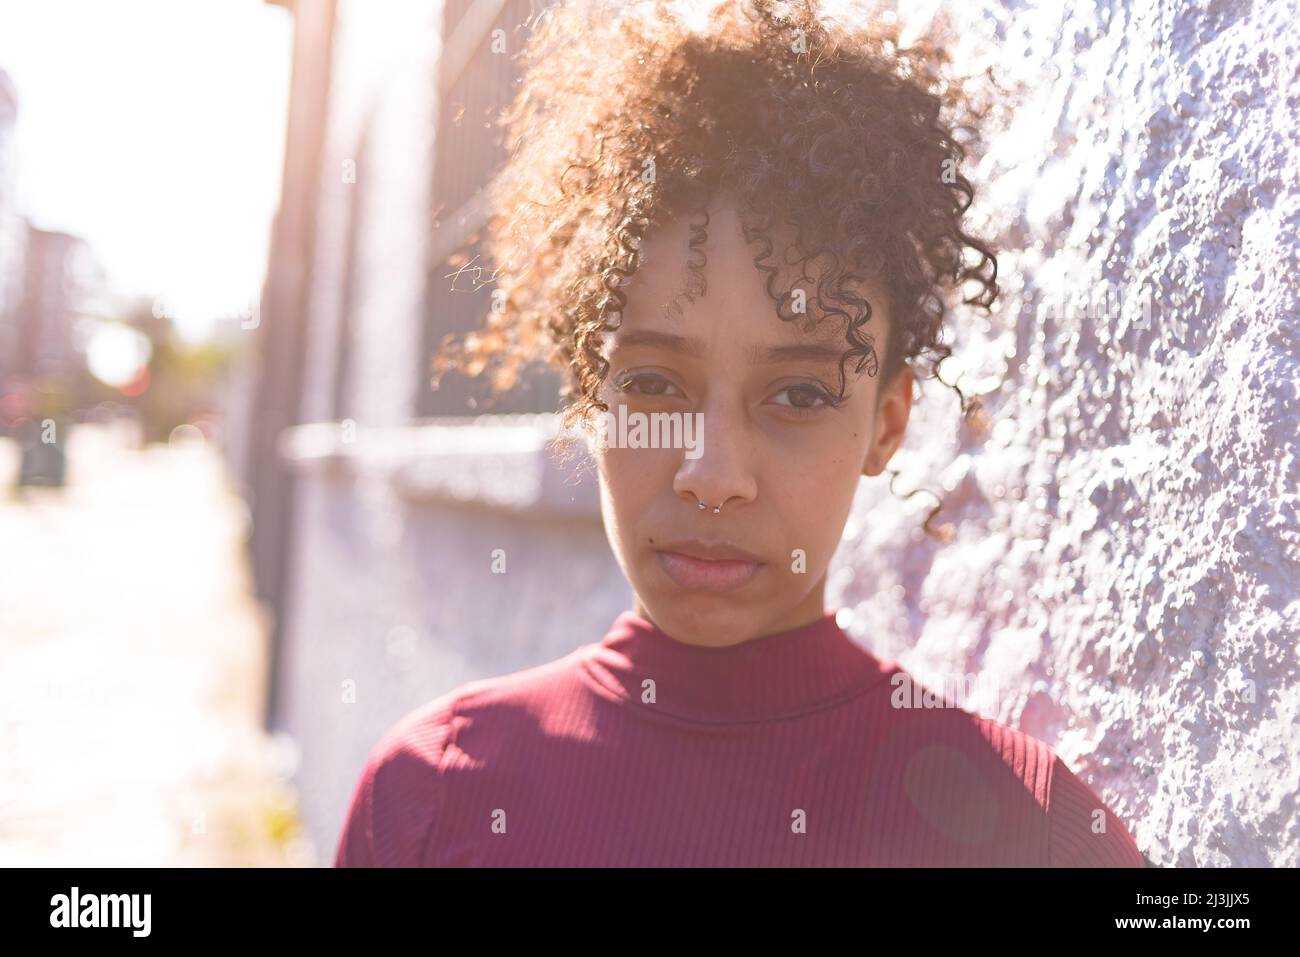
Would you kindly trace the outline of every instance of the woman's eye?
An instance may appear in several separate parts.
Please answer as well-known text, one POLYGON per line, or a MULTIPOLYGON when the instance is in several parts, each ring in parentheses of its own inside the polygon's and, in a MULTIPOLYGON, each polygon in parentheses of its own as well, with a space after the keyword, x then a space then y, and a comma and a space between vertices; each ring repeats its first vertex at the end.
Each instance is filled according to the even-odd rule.
POLYGON ((617 387, 621 391, 653 396, 680 395, 680 390, 665 377, 651 373, 624 374, 617 380, 617 387))
POLYGON ((800 411, 807 410, 812 410, 824 405, 832 405, 832 397, 824 390, 815 386, 804 384, 786 387, 776 394, 779 396, 784 394, 789 396, 789 402, 776 402, 780 405, 786 405, 800 411))

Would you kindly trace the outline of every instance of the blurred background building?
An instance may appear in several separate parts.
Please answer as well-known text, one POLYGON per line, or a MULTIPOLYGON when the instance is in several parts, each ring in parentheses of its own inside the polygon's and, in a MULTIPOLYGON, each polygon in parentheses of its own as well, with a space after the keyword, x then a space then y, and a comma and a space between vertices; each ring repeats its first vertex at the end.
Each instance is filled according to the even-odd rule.
MULTIPOLYGON (((16 186, 17 159, 15 145, 18 98, 16 87, 6 72, 0 69, 0 338, 0 363, 8 365, 17 348, 14 314, 21 285, 22 254, 26 227, 17 205, 16 186)), ((0 376, 5 373, 0 365, 0 376)))
POLYGON ((77 345, 75 331, 81 306, 98 277, 90 247, 79 237, 64 232, 27 227, 22 248, 22 289, 15 303, 19 321, 13 326, 13 350, 7 350, 6 372, 36 378, 70 376, 84 364, 84 353, 77 345))
POLYGON ((23 449, 20 481, 61 483, 66 440, 74 410, 90 399, 91 385, 86 359, 86 324, 95 299, 103 290, 106 276, 86 241, 68 232, 37 228, 18 211, 15 187, 18 169, 16 131, 19 103, 16 87, 6 72, 0 70, 0 435, 14 435, 23 449))

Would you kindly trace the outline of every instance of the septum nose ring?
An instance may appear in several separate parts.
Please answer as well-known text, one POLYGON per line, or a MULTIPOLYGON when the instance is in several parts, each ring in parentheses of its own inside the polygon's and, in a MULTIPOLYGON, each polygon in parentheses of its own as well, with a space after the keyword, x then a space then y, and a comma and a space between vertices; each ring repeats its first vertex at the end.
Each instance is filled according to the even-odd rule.
MULTIPOLYGON (((698 509, 703 510, 708 507, 703 502, 699 500, 697 495, 698 509)), ((720 504, 714 507, 713 510, 714 514, 720 513, 722 502, 720 504)))

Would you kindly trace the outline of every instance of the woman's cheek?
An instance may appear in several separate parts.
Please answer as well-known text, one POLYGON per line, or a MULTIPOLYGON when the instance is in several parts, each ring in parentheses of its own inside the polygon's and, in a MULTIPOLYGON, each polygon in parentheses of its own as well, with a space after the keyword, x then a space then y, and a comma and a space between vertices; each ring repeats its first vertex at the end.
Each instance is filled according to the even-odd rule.
POLYGON ((608 448, 599 452, 600 467, 619 512, 626 515, 639 513, 647 501, 653 498, 654 484, 654 470, 644 454, 648 450, 608 448))

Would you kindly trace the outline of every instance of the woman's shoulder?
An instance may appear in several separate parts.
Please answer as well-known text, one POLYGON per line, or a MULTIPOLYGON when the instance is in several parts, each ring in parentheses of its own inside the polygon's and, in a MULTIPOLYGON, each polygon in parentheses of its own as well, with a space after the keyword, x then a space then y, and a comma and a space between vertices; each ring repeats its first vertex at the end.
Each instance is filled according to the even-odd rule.
POLYGON ((1001 807, 1022 807, 1026 826, 1030 816, 1036 821, 1032 828, 1043 836, 1043 865, 1063 867, 1143 866, 1148 863, 1122 820, 1047 742, 1030 733, 957 705, 952 697, 937 693, 919 697, 910 692, 891 701, 891 707, 904 709, 915 719, 906 723, 912 731, 899 733, 899 739, 916 752, 912 757, 937 766, 933 773, 971 793, 974 781, 998 794, 1001 807))
POLYGON ((436 763, 453 731, 477 726, 484 722, 502 726, 532 721, 566 697, 570 697, 579 686, 577 679, 582 654, 588 649, 584 646, 551 661, 506 673, 464 682, 436 698, 413 709, 394 722, 376 743, 370 759, 381 761, 401 754, 426 763, 436 763))
POLYGON ((1048 793, 1046 808, 1049 824, 1049 867, 1141 867, 1150 865, 1124 821, 1104 802, 1094 789, 1075 773, 1053 748, 1048 748, 1050 755, 1048 793))
POLYGON ((370 749, 352 789, 343 826, 334 854, 333 867, 418 866, 424 842, 442 800, 442 784, 439 767, 451 726, 457 693, 453 691, 411 710, 389 726, 370 749))
POLYGON ((447 757, 450 749, 472 736, 472 761, 458 762, 455 769, 461 774, 488 763, 498 748, 516 746, 541 727, 548 713, 575 693, 579 650, 541 665, 464 683, 412 709, 391 723, 370 748, 352 791, 344 826, 335 853, 334 866, 420 866, 427 839, 443 803, 448 782, 447 757))
POLYGON ((972 716, 974 724, 1002 764, 1019 776, 1046 823, 1047 853, 1044 865, 1055 867, 1142 867, 1148 863, 1124 822, 1069 765, 1052 745, 1029 733, 984 717, 972 716))

